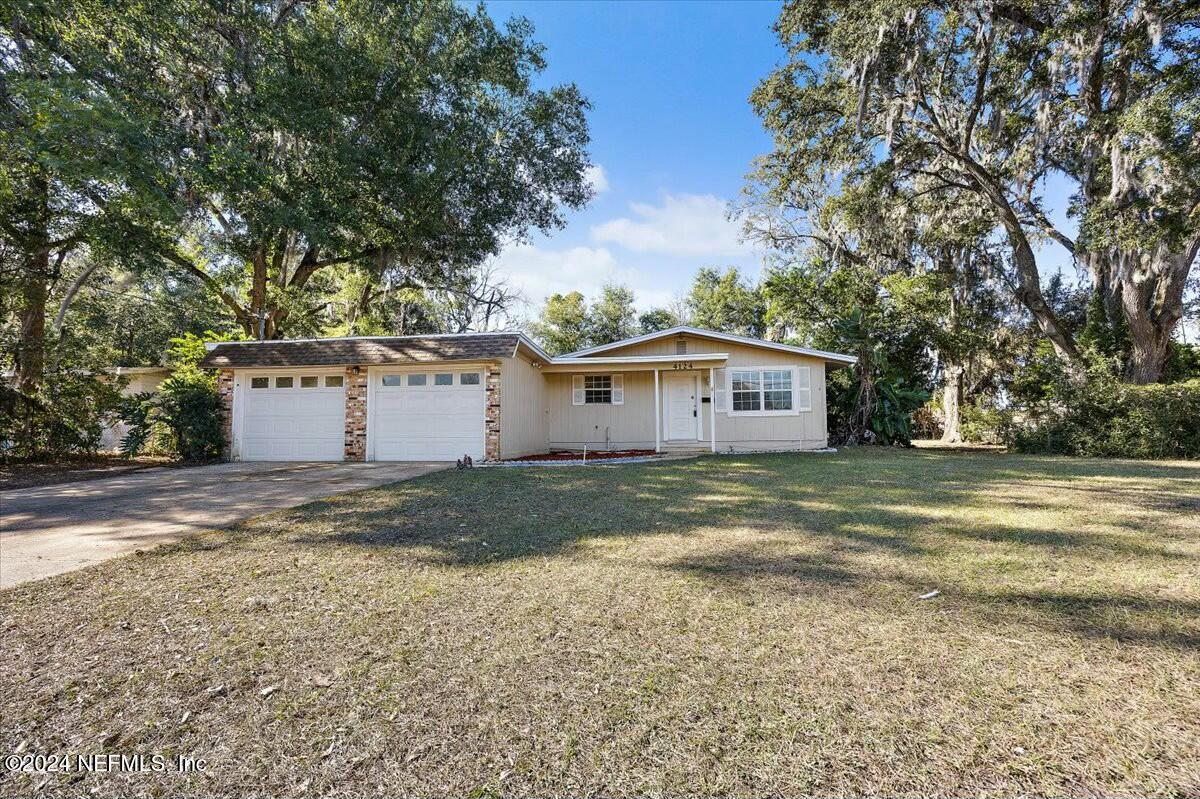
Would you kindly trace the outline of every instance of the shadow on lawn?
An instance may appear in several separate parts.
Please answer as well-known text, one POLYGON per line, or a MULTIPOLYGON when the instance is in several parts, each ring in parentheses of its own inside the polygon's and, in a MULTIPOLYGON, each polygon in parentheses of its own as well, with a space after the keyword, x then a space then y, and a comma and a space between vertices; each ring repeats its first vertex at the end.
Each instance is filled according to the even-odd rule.
MULTIPOLYGON (((740 464, 716 457, 688 463, 562 470, 552 469, 445 474, 358 495, 355 502, 332 501, 306 506, 306 516, 318 511, 338 532, 294 538, 298 543, 433 549, 439 562, 478 565, 519 558, 561 555, 590 539, 690 533, 720 527, 750 528, 759 533, 783 533, 840 548, 887 550, 905 555, 934 556, 980 543, 1039 547, 1069 555, 1085 551, 1090 558, 1186 558, 1172 549, 1136 541, 1120 531, 1125 520, 1115 519, 1103 525, 1113 532, 1057 528, 983 521, 993 511, 1077 510, 1075 503, 1049 502, 1041 490, 1019 494, 1009 479, 991 480, 987 470, 976 467, 972 475, 955 468, 940 478, 870 482, 869 470, 854 480, 838 480, 835 469, 818 470, 795 458, 759 456, 781 468, 740 468, 740 464)), ((1122 504, 1148 510, 1165 499, 1162 493, 1118 497, 1122 504)), ((1070 485, 1054 485, 1056 492, 1074 491, 1070 485)), ((820 465, 837 463, 828 457, 820 465)))
MULTIPOLYGON (((580 469, 494 470, 443 474, 355 496, 355 502, 334 501, 308 506, 335 533, 292 536, 294 543, 313 546, 348 545, 406 551, 406 556, 444 565, 482 567, 523 559, 567 556, 590 541, 658 536, 703 536, 709 548, 722 530, 749 531, 755 538, 748 547, 684 557, 661 567, 696 575, 718 587, 798 594, 816 590, 853 590, 867 580, 894 582, 911 592, 928 590, 930 577, 949 587, 970 561, 992 553, 1018 559, 1022 552, 1049 554, 1083 574, 1097 562, 1179 561, 1193 556, 1133 537, 1151 531, 1144 513, 1161 513, 1163 501, 1188 506, 1200 485, 1200 471, 1177 466, 1015 458, 1004 454, 967 460, 956 454, 920 452, 871 456, 708 458, 692 462, 580 469), (1052 529, 1019 522, 1028 514, 1044 511, 1063 514, 1064 528, 1052 529), (1096 477, 1123 481, 1114 491, 1076 482, 1096 477), (1017 523, 988 520, 1004 512, 1017 523), (1035 484, 1019 479, 1023 463, 1035 484), (863 559, 876 561, 868 574, 863 559)), ((1174 646, 1200 647, 1200 635, 1169 619, 1200 611, 1195 602, 1150 600, 1130 594, 1087 595, 1007 590, 994 582, 995 591, 971 585, 953 589, 954 602, 971 609, 980 624, 1000 613, 1064 632, 1174 646)), ((1020 579, 1021 566, 1003 579, 1020 579)))
POLYGON ((785 555, 765 556, 756 551, 732 549, 719 554, 675 560, 665 568, 702 578, 714 586, 744 597, 758 594, 776 600, 818 593, 845 595, 840 598, 857 606, 869 605, 898 616, 920 604, 916 598, 937 584, 940 588, 939 608, 962 616, 971 629, 997 628, 1006 625, 1033 626, 1055 634, 1072 633, 1086 637, 1173 648, 1200 649, 1199 602, 1194 600, 1158 599, 1112 592, 1083 594, 1046 590, 1009 590, 997 585, 995 590, 914 577, 899 571, 866 572, 834 554, 818 558, 785 555), (886 589, 868 595, 858 589, 868 583, 886 589))

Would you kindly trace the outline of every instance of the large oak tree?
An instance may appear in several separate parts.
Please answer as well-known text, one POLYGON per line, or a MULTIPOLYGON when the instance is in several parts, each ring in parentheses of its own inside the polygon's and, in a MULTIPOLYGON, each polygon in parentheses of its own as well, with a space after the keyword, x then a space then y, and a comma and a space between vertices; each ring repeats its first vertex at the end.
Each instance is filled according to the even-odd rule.
POLYGON ((169 192, 156 168, 169 150, 160 113, 166 106, 161 77, 154 69, 154 45, 146 38, 141 7, 118 11, 101 0, 62 0, 54 4, 34 1, 5 3, 0 10, 0 295, 0 313, 16 322, 5 330, 6 347, 14 363, 19 388, 29 395, 41 385, 46 359, 47 301, 69 272, 73 259, 90 249, 133 262, 139 257, 130 232, 151 230, 169 205, 169 192))
POLYGON ((752 101, 775 137, 775 150, 759 167, 773 203, 782 208, 810 206, 815 187, 837 187, 845 176, 878 168, 898 191, 986 208, 1008 243, 1011 290, 1071 370, 1082 370, 1081 349, 1043 295, 1037 252, 1040 240, 1056 240, 1089 269, 1111 315, 1121 314, 1133 341, 1126 374, 1138 383, 1159 379, 1181 313, 1183 289, 1200 247, 1200 107, 1200 54, 1195 29, 1200 13, 1194 4, 1144 2, 1078 3, 1074 2, 947 4, 794 0, 785 7, 777 27, 790 58, 755 91, 752 101), (1038 190, 1056 173, 1075 182, 1080 234, 1075 239, 1054 226, 1038 190))
POLYGON ((180 136, 177 172, 188 202, 184 238, 160 243, 165 256, 208 286, 229 307, 248 335, 269 339, 286 333, 288 321, 323 307, 307 290, 314 275, 332 265, 352 263, 395 286, 448 287, 507 242, 534 228, 546 230, 561 224, 560 208, 581 206, 588 200, 586 101, 572 84, 542 90, 533 84, 545 61, 528 23, 518 18, 500 30, 482 9, 469 10, 447 0, 398 3, 369 0, 301 3, 281 0, 254 4, 193 3, 188 47, 172 54, 180 136))

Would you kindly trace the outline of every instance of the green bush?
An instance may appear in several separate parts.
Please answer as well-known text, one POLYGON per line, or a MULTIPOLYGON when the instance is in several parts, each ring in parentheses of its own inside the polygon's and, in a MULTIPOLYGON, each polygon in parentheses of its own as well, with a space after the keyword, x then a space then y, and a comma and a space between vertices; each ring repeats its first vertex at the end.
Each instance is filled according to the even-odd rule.
POLYGON ((220 457, 224 444, 219 399, 214 378, 193 367, 179 369, 161 384, 156 394, 141 394, 127 399, 121 415, 130 429, 120 446, 129 457, 150 448, 188 460, 201 460, 220 457))
POLYGON ((39 390, 34 395, 26 394, 13 387, 0 384, 0 454, 6 459, 60 458, 68 455, 93 454, 97 451, 104 425, 116 413, 120 403, 119 386, 89 374, 65 371, 47 373, 39 390))
POLYGON ((1024 425, 1010 428, 1007 441, 1016 451, 1107 457, 1147 458, 1200 458, 1200 379, 1171 384, 1131 385, 1093 376, 1086 384, 1066 389, 1054 407, 1024 425))
POLYGON ((983 407, 973 404, 963 404, 960 409, 960 430, 963 440, 983 444, 1004 444, 1012 423, 1011 412, 991 407, 983 407))

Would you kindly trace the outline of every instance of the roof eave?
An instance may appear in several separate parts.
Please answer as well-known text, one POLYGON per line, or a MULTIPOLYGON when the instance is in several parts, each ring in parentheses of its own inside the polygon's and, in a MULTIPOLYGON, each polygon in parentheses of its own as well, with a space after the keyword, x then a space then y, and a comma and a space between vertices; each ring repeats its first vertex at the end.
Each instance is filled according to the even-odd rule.
POLYGON ((559 357, 569 358, 584 357, 626 346, 678 335, 688 334, 768 349, 805 355, 847 365, 851 365, 857 362, 857 358, 849 355, 784 344, 682 325, 574 352, 559 357))

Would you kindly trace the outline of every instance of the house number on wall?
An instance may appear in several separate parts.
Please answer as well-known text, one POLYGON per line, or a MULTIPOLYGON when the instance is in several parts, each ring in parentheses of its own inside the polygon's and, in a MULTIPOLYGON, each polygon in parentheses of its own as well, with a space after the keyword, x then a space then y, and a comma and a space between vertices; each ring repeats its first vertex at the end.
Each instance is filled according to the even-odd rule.
POLYGON ((692 362, 673 362, 673 370, 689 370, 693 368, 692 362))

